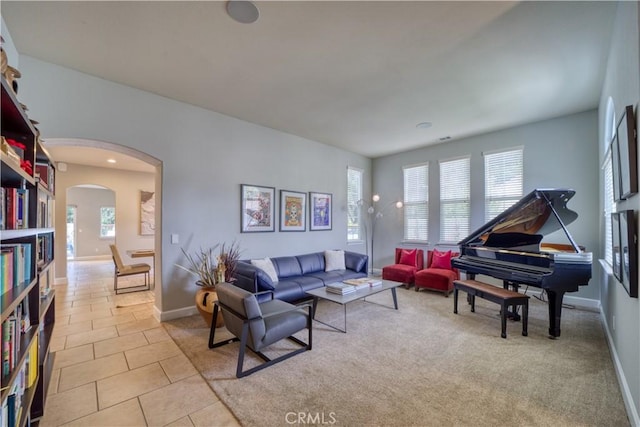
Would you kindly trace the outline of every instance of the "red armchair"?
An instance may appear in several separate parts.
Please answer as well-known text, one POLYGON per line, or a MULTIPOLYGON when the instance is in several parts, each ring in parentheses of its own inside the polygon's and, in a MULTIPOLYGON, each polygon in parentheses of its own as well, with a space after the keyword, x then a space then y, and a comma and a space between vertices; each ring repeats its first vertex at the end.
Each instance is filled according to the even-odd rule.
POLYGON ((427 268, 420 271, 415 274, 415 289, 417 292, 421 288, 443 292, 446 298, 453 290, 453 281, 459 279, 460 275, 458 270, 452 267, 450 261, 452 257, 457 257, 459 253, 449 251, 443 252, 434 249, 427 252, 427 268))
POLYGON ((414 283, 415 274, 424 268, 424 251, 421 249, 409 249, 395 248, 395 264, 383 267, 382 272, 382 279, 404 283, 407 289, 410 285, 414 283))

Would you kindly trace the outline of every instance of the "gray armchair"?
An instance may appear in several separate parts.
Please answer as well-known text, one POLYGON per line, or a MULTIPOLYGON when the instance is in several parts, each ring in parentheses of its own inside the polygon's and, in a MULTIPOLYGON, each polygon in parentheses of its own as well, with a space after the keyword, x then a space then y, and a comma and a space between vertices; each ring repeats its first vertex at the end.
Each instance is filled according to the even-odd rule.
POLYGON ((214 348, 234 342, 240 341, 240 345, 236 376, 240 378, 284 360, 302 352, 312 349, 312 310, 311 303, 295 305, 275 299, 259 303, 255 295, 234 285, 226 283, 216 285, 218 300, 214 305, 213 320, 209 338, 209 348, 214 348), (285 338, 291 340, 302 347, 273 359, 268 358, 261 350, 285 338), (215 323, 221 310, 226 328, 236 337, 215 343, 215 323), (245 351, 247 347, 264 360, 264 363, 244 371, 243 366, 245 351), (292 335, 306 328, 308 331, 308 344, 292 335))

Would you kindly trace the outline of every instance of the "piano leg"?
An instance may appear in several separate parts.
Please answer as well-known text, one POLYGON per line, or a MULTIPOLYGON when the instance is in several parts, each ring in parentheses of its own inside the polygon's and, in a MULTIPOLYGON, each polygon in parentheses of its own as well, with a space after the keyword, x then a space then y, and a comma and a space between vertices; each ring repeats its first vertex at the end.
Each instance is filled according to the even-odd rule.
POLYGON ((561 332, 560 326, 562 305, 563 301, 564 291, 558 291, 547 289, 549 316, 549 334, 551 339, 554 339, 560 336, 561 332))

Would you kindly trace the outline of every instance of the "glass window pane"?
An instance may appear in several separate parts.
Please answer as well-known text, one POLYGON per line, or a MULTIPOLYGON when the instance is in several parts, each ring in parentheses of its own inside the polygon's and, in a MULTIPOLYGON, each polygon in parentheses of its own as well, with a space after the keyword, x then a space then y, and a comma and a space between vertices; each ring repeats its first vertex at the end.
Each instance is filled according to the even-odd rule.
POLYGON ((523 149, 516 149, 496 153, 484 154, 485 174, 485 222, 489 221, 506 209, 521 199, 523 192, 523 149))
POLYGON ((363 171, 358 169, 349 167, 347 170, 347 232, 347 241, 355 241, 362 240, 362 228, 360 202, 362 200, 363 186, 363 171))
POLYGON ((440 242, 456 243, 466 237, 469 232, 470 204, 470 157, 440 162, 440 242))
POLYGON ((428 164, 414 166, 403 168, 404 184, 404 240, 425 241, 428 239, 428 164))

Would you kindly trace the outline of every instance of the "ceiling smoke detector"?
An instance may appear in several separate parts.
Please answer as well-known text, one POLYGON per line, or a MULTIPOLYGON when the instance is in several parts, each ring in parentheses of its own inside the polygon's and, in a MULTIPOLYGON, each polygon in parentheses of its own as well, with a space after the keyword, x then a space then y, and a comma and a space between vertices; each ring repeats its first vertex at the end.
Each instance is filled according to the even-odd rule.
POLYGON ((231 18, 238 22, 243 23, 252 23, 258 20, 259 16, 259 11, 257 7, 251 1, 237 0, 229 0, 226 5, 227 12, 231 18))

